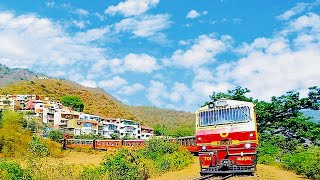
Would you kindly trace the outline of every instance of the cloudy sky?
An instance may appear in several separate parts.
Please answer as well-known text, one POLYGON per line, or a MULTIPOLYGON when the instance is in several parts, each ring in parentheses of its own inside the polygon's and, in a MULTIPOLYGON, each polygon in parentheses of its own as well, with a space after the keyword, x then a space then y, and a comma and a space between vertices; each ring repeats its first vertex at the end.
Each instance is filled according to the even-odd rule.
POLYGON ((190 111, 197 109, 213 91, 222 92, 232 89, 237 85, 251 89, 251 96, 267 100, 273 95, 280 95, 289 90, 295 90, 305 94, 308 87, 320 84, 320 1, 293 1, 271 0, 267 1, 209 0, 130 0, 118 1, 114 0, 40 1, 1 0, 0 5, 0 62, 12 68, 25 68, 51 76, 72 80, 86 86, 102 88, 123 102, 132 105, 148 105, 190 111))

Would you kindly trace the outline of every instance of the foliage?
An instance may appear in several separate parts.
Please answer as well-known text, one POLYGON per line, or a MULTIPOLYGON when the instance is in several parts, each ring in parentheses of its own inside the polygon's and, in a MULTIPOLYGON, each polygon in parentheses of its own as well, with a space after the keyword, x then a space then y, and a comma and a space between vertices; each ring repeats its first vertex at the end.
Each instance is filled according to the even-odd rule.
POLYGON ((36 136, 32 136, 29 128, 23 128, 25 121, 22 114, 17 112, 7 111, 3 111, 2 126, 0 129, 0 150, 5 156, 14 157, 24 157, 28 155, 32 154, 36 156, 48 156, 57 157, 61 156, 61 145, 48 139, 44 139, 36 136))
POLYGON ((43 157, 48 155, 49 153, 49 151, 47 147, 42 143, 40 138, 34 135, 32 136, 32 140, 29 144, 30 147, 29 150, 32 154, 39 157, 43 157))
POLYGON ((17 180, 21 179, 28 180, 30 179, 31 180, 31 177, 27 171, 21 168, 21 167, 18 163, 14 162, 10 162, 4 159, 2 160, 0 160, 0 179, 9 180, 17 180))
POLYGON ((319 165, 320 159, 320 148, 318 147, 311 147, 306 149, 301 147, 299 147, 299 148, 291 153, 284 155, 282 165, 286 168, 292 170, 294 170, 296 173, 301 174, 306 176, 310 179, 320 179, 320 163, 319 165))
POLYGON ((75 110, 81 112, 83 111, 84 107, 83 101, 77 96, 70 96, 69 95, 61 97, 61 102, 64 106, 71 107, 75 110))
POLYGON ((89 166, 85 166, 83 170, 80 175, 80 180, 100 180, 107 179, 104 168, 101 166, 102 167, 89 166))
POLYGON ((110 155, 106 157, 106 162, 104 163, 104 167, 105 167, 109 175, 109 179, 111 180, 115 179, 116 180, 132 180, 145 179, 145 175, 144 171, 145 171, 143 164, 141 164, 140 158, 138 153, 134 151, 130 151, 127 149, 120 149, 115 151, 113 155, 110 154, 110 155))
POLYGON ((95 134, 89 133, 91 134, 83 134, 74 136, 75 139, 104 139, 104 137, 100 134, 95 134))
POLYGON ((48 136, 51 140, 56 141, 60 139, 63 139, 63 135, 61 131, 59 130, 54 130, 50 131, 48 136))
POLYGON ((27 153, 26 149, 30 148, 29 147, 29 143, 31 140, 31 135, 30 131, 22 128, 23 116, 22 114, 16 112, 8 111, 4 111, 3 113, 2 122, 2 126, 0 129, 0 141, 1 147, 0 151, 6 156, 16 156, 21 157, 26 155, 27 153))
POLYGON ((144 148, 136 150, 120 149, 108 154, 104 162, 104 166, 109 175, 109 179, 146 179, 150 177, 155 176, 168 171, 179 170, 187 166, 192 163, 192 156, 189 152, 185 150, 180 148, 178 144, 168 142, 164 139, 158 138, 151 138, 146 144, 144 148))
POLYGON ((116 139, 116 140, 120 139, 119 133, 114 133, 110 134, 110 135, 112 139, 116 139))
POLYGON ((168 130, 166 126, 162 124, 163 125, 159 124, 155 126, 154 129, 154 134, 157 136, 167 136, 168 134, 168 130))
POLYGON ((23 128, 28 129, 32 132, 36 133, 40 131, 39 130, 43 128, 42 119, 39 117, 33 117, 27 114, 28 115, 24 116, 22 123, 23 128))

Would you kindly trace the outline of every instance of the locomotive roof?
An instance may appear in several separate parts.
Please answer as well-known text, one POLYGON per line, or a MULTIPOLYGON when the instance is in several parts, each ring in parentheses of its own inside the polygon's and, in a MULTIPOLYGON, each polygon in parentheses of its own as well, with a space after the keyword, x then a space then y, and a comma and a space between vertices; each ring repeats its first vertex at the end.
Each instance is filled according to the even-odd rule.
MULTIPOLYGON (((214 107, 217 108, 233 107, 239 106, 243 106, 254 107, 255 105, 253 103, 244 101, 232 100, 220 99, 212 103, 219 102, 224 102, 227 104, 224 106, 214 107)), ((200 111, 207 110, 209 109, 207 104, 206 106, 204 106, 200 108, 196 111, 196 113, 200 111)))

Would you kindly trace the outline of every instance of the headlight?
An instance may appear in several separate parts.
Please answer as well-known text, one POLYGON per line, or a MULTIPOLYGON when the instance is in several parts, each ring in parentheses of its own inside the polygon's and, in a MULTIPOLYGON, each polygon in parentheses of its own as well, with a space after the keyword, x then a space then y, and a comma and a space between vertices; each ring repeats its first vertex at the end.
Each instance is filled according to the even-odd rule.
POLYGON ((202 150, 206 150, 206 146, 202 146, 202 150))
POLYGON ((245 148, 249 149, 251 146, 251 144, 245 144, 245 148))

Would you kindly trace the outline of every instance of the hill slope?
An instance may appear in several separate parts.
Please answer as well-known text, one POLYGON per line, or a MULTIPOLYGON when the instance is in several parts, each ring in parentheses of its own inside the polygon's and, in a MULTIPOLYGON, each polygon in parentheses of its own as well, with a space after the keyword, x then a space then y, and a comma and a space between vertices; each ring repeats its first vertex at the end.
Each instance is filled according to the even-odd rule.
POLYGON ((163 125, 168 129, 170 134, 175 134, 177 130, 181 128, 192 133, 192 134, 188 133, 184 135, 192 135, 194 131, 194 124, 195 116, 194 114, 182 111, 178 111, 169 109, 162 109, 154 107, 146 106, 127 106, 127 109, 135 115, 138 119, 143 120, 144 124, 151 126, 162 125, 163 125))
POLYGON ((84 111, 86 113, 96 114, 101 116, 108 117, 119 117, 136 120, 138 119, 131 113, 115 102, 112 96, 100 89, 89 88, 70 81, 63 80, 51 79, 41 80, 37 79, 32 81, 24 81, 13 84, 10 84, 0 90, 0 94, 36 94, 42 97, 53 97, 59 101, 62 96, 69 95, 76 95, 83 100, 85 106, 84 111))
POLYGON ((39 74, 38 74, 28 70, 29 69, 23 69, 17 68, 11 69, 4 65, 0 64, 0 87, 4 87, 6 85, 10 83, 19 82, 17 81, 27 80, 36 79, 40 76, 43 76, 39 74))

